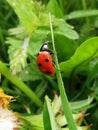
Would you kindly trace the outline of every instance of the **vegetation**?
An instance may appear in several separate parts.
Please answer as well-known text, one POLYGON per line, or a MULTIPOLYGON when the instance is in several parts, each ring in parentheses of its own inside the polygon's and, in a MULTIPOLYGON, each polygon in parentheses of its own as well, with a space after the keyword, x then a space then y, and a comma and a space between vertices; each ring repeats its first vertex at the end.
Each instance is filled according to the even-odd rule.
POLYGON ((88 130, 96 130, 98 127, 98 80, 97 82, 98 74, 98 29, 98 1, 96 0, 48 0, 33 0, 35 1, 27 0, 2 0, 0 3, 0 18, 1 16, 0 25, 0 67, 1 79, 0 88, 4 90, 5 93, 12 96, 16 98, 16 100, 10 104, 10 109, 18 113, 19 122, 22 122, 20 127, 17 129, 24 130, 88 130), (41 73, 37 66, 36 62, 36 58, 39 51, 41 47, 45 41, 52 41, 52 46, 49 47, 54 51, 54 55, 52 57, 55 64, 55 76, 49 76, 41 73))

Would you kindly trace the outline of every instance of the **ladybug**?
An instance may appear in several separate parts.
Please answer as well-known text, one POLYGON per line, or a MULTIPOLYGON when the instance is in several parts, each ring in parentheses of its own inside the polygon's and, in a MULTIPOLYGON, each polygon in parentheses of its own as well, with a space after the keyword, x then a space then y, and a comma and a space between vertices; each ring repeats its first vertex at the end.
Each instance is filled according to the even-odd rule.
POLYGON ((39 53, 38 54, 36 61, 39 69, 41 72, 50 76, 54 76, 54 65, 52 59, 51 54, 53 54, 53 51, 48 49, 48 45, 52 42, 48 41, 46 42, 45 42, 41 48, 39 53))

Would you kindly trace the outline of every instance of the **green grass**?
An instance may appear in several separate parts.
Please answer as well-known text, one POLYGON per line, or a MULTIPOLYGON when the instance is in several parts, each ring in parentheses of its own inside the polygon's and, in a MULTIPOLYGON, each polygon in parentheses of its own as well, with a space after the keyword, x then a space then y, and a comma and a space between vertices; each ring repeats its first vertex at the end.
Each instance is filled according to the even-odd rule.
POLYGON ((28 0, 7 0, 5 1, 0 1, 0 16, 1 20, 0 21, 0 72, 2 75, 0 86, 8 94, 13 96, 18 97, 15 102, 12 102, 10 107, 13 111, 18 112, 22 115, 21 121, 23 125, 20 130, 30 129, 41 130, 54 130, 58 129, 65 130, 68 128, 71 130, 76 129, 75 122, 77 122, 73 115, 82 113, 80 112, 84 110, 87 116, 83 119, 82 123, 77 126, 77 128, 88 125, 93 124, 90 130, 94 130, 97 129, 98 119, 98 107, 97 109, 98 103, 98 80, 97 82, 98 74, 98 17, 97 19, 98 11, 98 4, 97 0, 88 0, 90 1, 82 0, 65 0, 67 1, 61 0, 40 0, 42 3, 36 1, 32 2, 28 0), (54 47, 49 47, 55 51, 55 53, 52 57, 56 65, 54 77, 50 77, 41 73, 38 69, 36 63, 36 57, 43 43, 48 40, 52 41, 54 47), (63 123, 63 126, 58 122, 60 117, 63 123), (52 15, 49 18, 49 12, 52 15), (53 104, 55 104, 54 107, 56 109, 53 109, 53 104), (59 96, 61 97, 61 101, 59 100, 59 96))

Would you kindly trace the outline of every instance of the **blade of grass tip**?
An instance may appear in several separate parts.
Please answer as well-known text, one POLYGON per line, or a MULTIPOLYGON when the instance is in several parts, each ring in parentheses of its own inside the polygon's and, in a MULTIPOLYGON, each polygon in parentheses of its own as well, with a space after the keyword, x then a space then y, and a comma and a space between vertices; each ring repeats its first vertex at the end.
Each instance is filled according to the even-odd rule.
POLYGON ((0 73, 3 75, 11 82, 16 86, 30 98, 37 106, 41 107, 43 104, 39 98, 37 96, 26 84, 22 82, 23 81, 16 76, 13 76, 10 71, 6 66, 4 63, 0 62, 0 73))
POLYGON ((53 130, 57 130, 58 129, 57 126, 54 115, 52 110, 50 98, 49 100, 48 96, 45 96, 45 100, 44 109, 43 120, 44 118, 44 126, 45 130, 48 130, 46 129, 51 130, 49 129, 53 130), (46 120, 47 120, 47 121, 46 122, 46 120))
MULTIPOLYGON (((63 82, 62 77, 60 71, 57 71, 56 75, 57 77, 58 84, 60 92, 61 100, 64 111, 65 116, 68 124, 69 130, 77 130, 76 124, 73 118, 71 108, 70 108, 66 93, 65 91, 63 82)), ((49 13, 50 28, 51 32, 52 41, 53 47, 54 52, 56 52, 54 41, 54 37, 52 23, 51 14, 49 13)), ((56 63, 56 67, 60 70, 59 68, 58 59, 56 54, 54 54, 55 62, 56 63)))

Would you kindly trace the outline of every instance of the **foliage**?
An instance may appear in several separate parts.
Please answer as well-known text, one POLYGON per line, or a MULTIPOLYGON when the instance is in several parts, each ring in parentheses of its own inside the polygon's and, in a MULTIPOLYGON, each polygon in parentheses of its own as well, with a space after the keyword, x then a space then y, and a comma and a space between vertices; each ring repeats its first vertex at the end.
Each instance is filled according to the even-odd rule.
POLYGON ((22 124, 21 130, 29 129, 42 130, 64 130, 68 129, 68 125, 65 118, 64 113, 65 109, 61 104, 63 96, 61 95, 60 90, 59 79, 57 83, 58 71, 62 74, 62 78, 67 95, 68 99, 68 103, 70 103, 72 114, 81 115, 82 112, 85 111, 84 117, 80 116, 79 119, 80 123, 74 118, 78 129, 89 129, 94 130, 98 128, 97 123, 98 125, 98 107, 98 93, 97 89, 98 83, 97 79, 98 77, 98 29, 97 31, 98 25, 98 9, 97 11, 98 2, 95 0, 88 0, 90 1, 82 0, 81 1, 75 0, 66 1, 60 0, 42 0, 38 1, 24 0, 8 0, 4 1, 0 1, 0 16, 2 20, 0 22, 0 46, 1 44, 0 53, 0 72, 3 76, 1 78, 1 88, 3 88, 5 92, 13 96, 17 97, 15 102, 13 102, 10 106, 12 110, 20 113, 20 119, 23 125, 22 124), (56 51, 54 57, 53 55, 53 60, 55 60, 55 55, 57 56, 59 63, 55 69, 56 76, 50 77, 41 73, 38 69, 36 63, 36 57, 38 53, 40 48, 44 42, 48 40, 53 41, 50 33, 54 33, 54 42, 56 51), (50 26, 50 22, 49 13, 51 13, 53 32, 51 31, 50 26), (60 93, 60 96, 55 97, 57 96, 53 92, 60 93), (93 124, 90 129, 90 124, 93 124), (44 101, 44 108, 42 106, 44 101))

